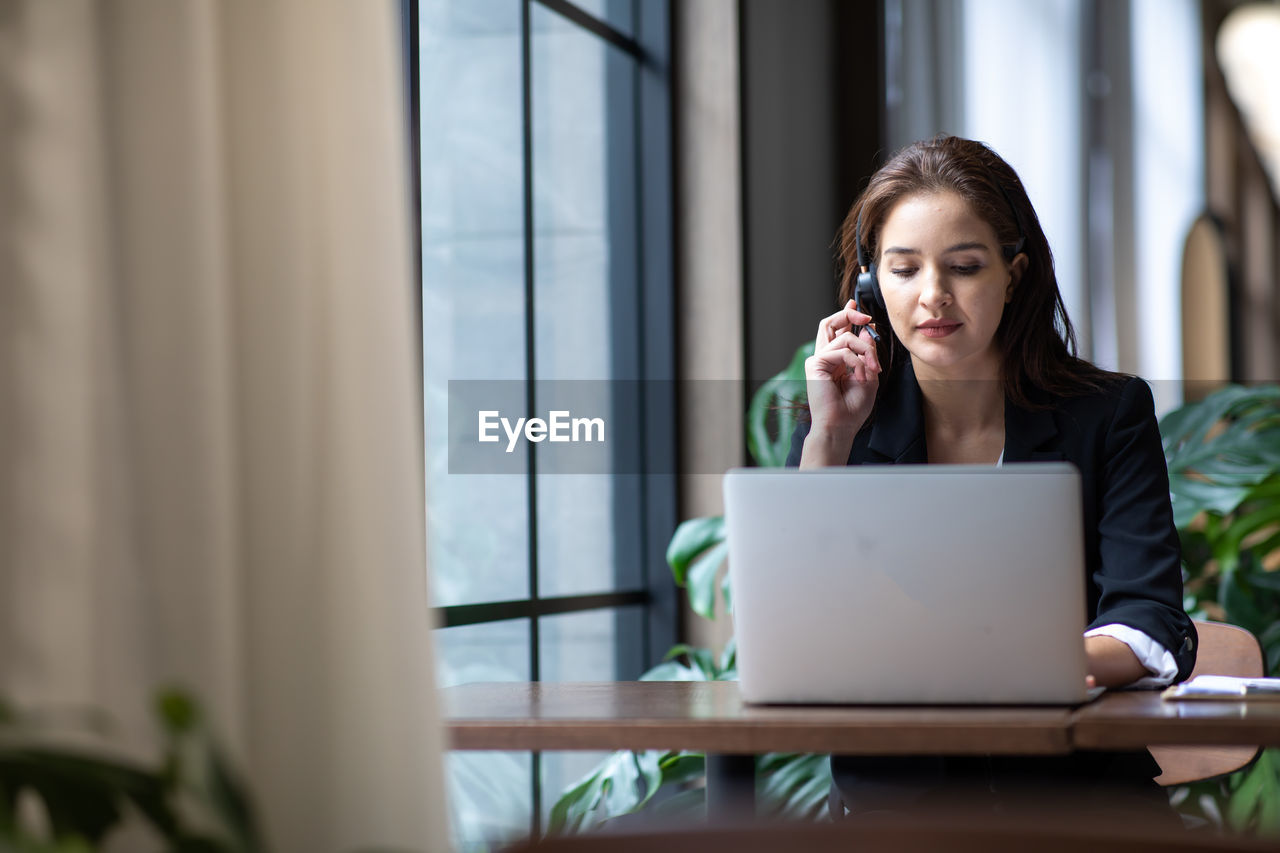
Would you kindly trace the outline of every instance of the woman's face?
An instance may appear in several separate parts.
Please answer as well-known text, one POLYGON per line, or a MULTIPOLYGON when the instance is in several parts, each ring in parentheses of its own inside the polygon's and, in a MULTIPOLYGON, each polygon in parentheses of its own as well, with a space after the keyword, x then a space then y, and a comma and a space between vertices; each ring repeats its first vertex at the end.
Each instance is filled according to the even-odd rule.
POLYGON ((992 225, 979 217, 965 200, 952 192, 910 195, 891 208, 879 234, 878 279, 892 329, 910 353, 918 377, 986 379, 1000 376, 1000 357, 994 339, 1002 314, 1026 265, 1026 255, 1018 255, 1011 264, 1006 262, 992 225))

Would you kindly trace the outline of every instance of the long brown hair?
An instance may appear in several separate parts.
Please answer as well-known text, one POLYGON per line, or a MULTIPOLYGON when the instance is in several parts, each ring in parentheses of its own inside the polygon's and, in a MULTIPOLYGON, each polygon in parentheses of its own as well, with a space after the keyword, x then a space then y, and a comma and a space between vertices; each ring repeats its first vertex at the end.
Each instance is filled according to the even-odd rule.
MULTIPOLYGON (((1093 392, 1118 377, 1078 357, 1075 334, 1061 296, 1047 239, 1017 173, 998 155, 983 143, 952 136, 942 136, 903 148, 871 177, 869 184, 847 214, 835 242, 841 272, 840 303, 845 304, 853 295, 858 271, 857 225, 861 216, 861 236, 865 258, 876 259, 881 228, 890 211, 905 197, 951 191, 965 200, 993 228, 1002 247, 1017 244, 1021 229, 1028 263, 997 328, 996 341, 1000 350, 1006 395, 1019 406, 1038 407, 1029 395, 1036 389, 1063 397, 1093 392)), ((873 314, 882 337, 877 351, 890 372, 907 354, 882 311, 873 314)))

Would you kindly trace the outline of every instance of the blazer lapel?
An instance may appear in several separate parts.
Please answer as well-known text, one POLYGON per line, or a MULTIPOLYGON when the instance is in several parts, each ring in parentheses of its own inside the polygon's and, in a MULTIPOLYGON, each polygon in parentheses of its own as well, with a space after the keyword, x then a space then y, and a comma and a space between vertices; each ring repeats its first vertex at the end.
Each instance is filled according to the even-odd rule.
POLYGON ((908 359, 902 369, 900 380, 894 383, 877 406, 868 443, 868 449, 881 457, 881 461, 897 464, 925 464, 927 459, 920 389, 908 359))
POLYGON ((1005 408, 1005 418, 1006 426, 1004 462, 1060 461, 1065 458, 1060 449, 1049 446, 1058 433, 1052 410, 1047 408, 1028 409, 1017 406, 1006 397, 1005 408))

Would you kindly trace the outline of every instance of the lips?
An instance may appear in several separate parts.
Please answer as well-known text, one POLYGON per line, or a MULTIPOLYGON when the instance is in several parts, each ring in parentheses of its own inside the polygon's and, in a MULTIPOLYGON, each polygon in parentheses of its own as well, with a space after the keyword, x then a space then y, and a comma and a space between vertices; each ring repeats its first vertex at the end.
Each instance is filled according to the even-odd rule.
POLYGON ((930 338, 942 338, 950 335, 960 328, 962 324, 958 321, 938 320, 930 320, 917 326, 918 331, 923 335, 930 338))

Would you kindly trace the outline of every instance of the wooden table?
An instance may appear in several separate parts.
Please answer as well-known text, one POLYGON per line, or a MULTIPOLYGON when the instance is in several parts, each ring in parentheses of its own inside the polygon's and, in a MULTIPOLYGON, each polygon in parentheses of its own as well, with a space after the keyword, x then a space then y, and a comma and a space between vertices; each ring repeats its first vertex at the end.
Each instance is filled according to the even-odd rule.
POLYGON ((834 752, 854 754, 1063 754, 1072 749, 1068 736, 1069 708, 949 707, 750 706, 741 702, 736 682, 619 682, 615 683, 500 683, 461 685, 443 690, 445 713, 453 749, 550 750, 681 749, 730 754, 755 754, 767 752, 834 752))
POLYGON ((1075 750, 1133 750, 1152 745, 1280 745, 1280 702, 1163 702, 1155 691, 1113 693, 1079 709, 1024 706, 755 706, 742 703, 735 682, 611 682, 607 683, 497 683, 464 685, 443 689, 442 695, 451 748, 465 750, 692 750, 707 753, 708 809, 713 814, 741 808, 753 798, 753 755, 768 752, 802 752, 879 755, 894 754, 1065 754, 1075 750))
POLYGON ((1071 716, 1069 733, 1073 750, 1135 749, 1153 745, 1176 746, 1280 746, 1280 701, 1188 701, 1164 702, 1155 691, 1129 691, 1105 694, 1097 701, 1075 711, 1071 716))

